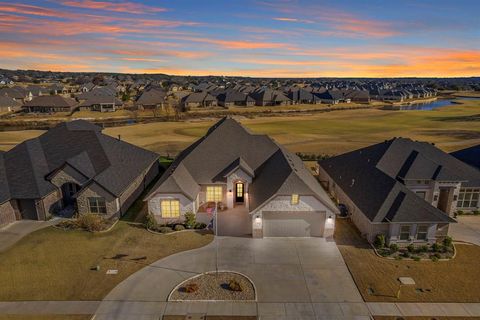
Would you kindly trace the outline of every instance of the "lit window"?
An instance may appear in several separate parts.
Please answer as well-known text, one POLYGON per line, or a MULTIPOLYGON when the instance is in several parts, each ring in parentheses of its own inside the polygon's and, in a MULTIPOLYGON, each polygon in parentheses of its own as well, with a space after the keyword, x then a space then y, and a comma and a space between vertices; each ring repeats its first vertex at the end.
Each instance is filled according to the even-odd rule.
POLYGON ((161 210, 162 218, 178 218, 180 215, 180 205, 179 200, 162 200, 161 203, 161 210))
POLYGON ((427 239, 428 227, 429 226, 418 226, 417 228, 417 232, 416 239, 419 240, 425 240, 427 239))
POLYGON ((297 194, 292 194, 291 199, 291 204, 293 205, 297 205, 299 202, 299 195, 297 194))
POLYGON ((412 228, 408 225, 403 225, 405 226, 401 226, 400 231, 400 240, 406 241, 409 240, 410 234, 410 228, 412 228))
POLYGON ((206 198, 207 202, 218 202, 222 201, 222 186, 207 186, 206 193, 206 198))
POLYGON ((458 208, 474 208, 478 207, 480 191, 480 189, 468 188, 462 188, 460 191, 458 198, 457 205, 458 208))
POLYGON ((89 197, 88 199, 89 209, 90 214, 91 213, 104 214, 108 213, 107 212, 105 199, 100 197, 89 197))

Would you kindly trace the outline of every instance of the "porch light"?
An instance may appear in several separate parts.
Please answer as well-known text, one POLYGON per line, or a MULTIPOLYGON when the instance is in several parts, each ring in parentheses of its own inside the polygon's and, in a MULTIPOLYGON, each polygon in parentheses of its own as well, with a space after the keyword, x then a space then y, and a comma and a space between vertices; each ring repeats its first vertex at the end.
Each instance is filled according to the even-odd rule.
POLYGON ((255 219, 256 224, 257 223, 260 223, 261 221, 261 219, 258 215, 255 219))

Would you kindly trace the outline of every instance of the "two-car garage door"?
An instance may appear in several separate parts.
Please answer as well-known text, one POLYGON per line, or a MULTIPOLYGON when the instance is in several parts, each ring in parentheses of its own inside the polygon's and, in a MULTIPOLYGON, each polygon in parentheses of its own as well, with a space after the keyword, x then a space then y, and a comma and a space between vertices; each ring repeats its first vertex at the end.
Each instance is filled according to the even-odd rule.
POLYGON ((267 212, 263 211, 263 237, 319 237, 323 236, 325 220, 325 212, 313 211, 303 212, 295 212, 269 211, 267 212))

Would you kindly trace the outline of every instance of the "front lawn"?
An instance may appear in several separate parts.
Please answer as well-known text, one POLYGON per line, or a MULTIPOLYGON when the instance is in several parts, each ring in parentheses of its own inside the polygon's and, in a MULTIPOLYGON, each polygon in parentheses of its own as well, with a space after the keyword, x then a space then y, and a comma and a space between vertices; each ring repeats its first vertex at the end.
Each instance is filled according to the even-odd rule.
POLYGON ((337 219, 336 224, 335 239, 339 249, 352 275, 357 286, 365 301, 372 302, 480 302, 480 250, 480 246, 461 244, 456 244, 457 255, 454 259, 447 261, 419 261, 391 260, 377 256, 365 240, 361 238, 356 228, 349 220, 337 219), (396 297, 399 289, 398 277, 412 277, 417 284, 413 286, 402 286, 399 299, 396 297))
POLYGON ((90 320, 92 319, 92 315, 0 315, 0 320, 90 320))
POLYGON ((121 220, 110 232, 95 234, 84 231, 64 231, 51 227, 37 231, 25 237, 10 249, 0 254, 0 301, 25 300, 100 300, 119 283, 133 273, 159 259, 179 252, 204 246, 212 241, 213 236, 204 232, 185 232, 162 235, 153 234, 145 230, 142 225, 137 225, 121 220), (118 269, 118 275, 105 275, 108 269, 118 269), (93 270, 97 265, 101 267, 99 271, 93 270))

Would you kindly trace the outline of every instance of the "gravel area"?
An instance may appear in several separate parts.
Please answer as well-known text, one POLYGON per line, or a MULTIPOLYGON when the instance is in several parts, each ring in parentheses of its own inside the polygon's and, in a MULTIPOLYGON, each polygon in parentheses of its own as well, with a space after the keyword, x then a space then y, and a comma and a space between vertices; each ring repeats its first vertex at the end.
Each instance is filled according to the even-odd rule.
POLYGON ((255 292, 253 284, 244 276, 236 273, 228 272, 210 272, 190 279, 182 283, 170 296, 169 300, 255 300, 255 292), (228 283, 233 280, 234 280, 240 284, 242 291, 234 291, 229 288, 228 283), (186 292, 186 287, 193 286, 198 286, 198 290, 190 293, 186 292))

